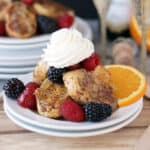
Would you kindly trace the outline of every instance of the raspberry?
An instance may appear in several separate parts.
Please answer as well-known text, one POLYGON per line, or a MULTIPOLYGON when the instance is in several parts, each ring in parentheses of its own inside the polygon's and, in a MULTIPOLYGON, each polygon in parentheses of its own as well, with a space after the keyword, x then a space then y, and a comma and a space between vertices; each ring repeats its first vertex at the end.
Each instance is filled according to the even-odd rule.
POLYGON ((76 64, 71 66, 70 65, 69 70, 75 70, 81 68, 80 64, 76 64))
POLYGON ((78 122, 84 121, 85 120, 84 116, 84 112, 81 106, 70 99, 69 98, 65 100, 61 106, 61 113, 64 118, 69 121, 78 122))
POLYGON ((72 15, 65 13, 65 14, 59 17, 57 21, 58 26, 61 28, 67 28, 71 27, 74 21, 74 17, 72 15))
POLYGON ((31 82, 27 84, 25 89, 22 93, 18 98, 18 104, 23 107, 26 108, 33 110, 36 110, 37 105, 36 104, 36 98, 34 94, 35 90, 39 87, 39 85, 33 82, 31 82))
POLYGON ((0 36, 4 36, 5 34, 5 23, 2 21, 0 21, 0 36))
POLYGON ((89 57, 90 58, 85 59, 82 63, 83 67, 88 71, 90 71, 94 70, 99 63, 100 63, 100 59, 98 55, 95 53, 94 54, 89 57))
POLYGON ((59 84, 63 83, 63 78, 62 80, 63 73, 67 71, 66 68, 60 68, 50 67, 48 70, 48 79, 56 83, 60 83, 59 84))
POLYGON ((101 121, 105 119, 112 114, 112 107, 108 104, 103 103, 99 103, 89 102, 91 103, 87 103, 84 107, 85 113, 85 117, 87 121, 98 122, 96 121, 101 121))
POLYGON ((19 95, 21 94, 25 87, 23 83, 21 82, 23 81, 21 81, 16 78, 12 78, 12 79, 6 81, 6 82, 3 87, 3 91, 4 90, 6 95, 11 98, 15 99, 18 98, 19 95))
POLYGON ((35 0, 21 0, 26 4, 32 4, 34 1, 35 0))
POLYGON ((37 18, 37 24, 39 31, 39 32, 44 33, 51 33, 57 30, 58 28, 56 21, 54 19, 41 15, 40 14, 37 18))
POLYGON ((32 92, 36 91, 34 90, 36 89, 40 86, 36 83, 34 82, 29 82, 26 86, 26 90, 30 90, 32 92))

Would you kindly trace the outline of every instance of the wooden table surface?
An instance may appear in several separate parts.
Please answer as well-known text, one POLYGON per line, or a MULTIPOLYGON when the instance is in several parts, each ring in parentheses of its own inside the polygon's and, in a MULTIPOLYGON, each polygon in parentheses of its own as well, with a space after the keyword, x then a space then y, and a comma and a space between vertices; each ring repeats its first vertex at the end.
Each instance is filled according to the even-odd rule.
POLYGON ((3 108, 3 102, 4 101, 0 100, 0 150, 28 150, 26 149, 33 150, 134 150, 134 147, 138 140, 141 136, 150 123, 150 101, 146 100, 144 100, 144 107, 142 112, 138 118, 132 123, 126 127, 115 132, 103 135, 91 137, 83 138, 73 138, 75 139, 67 138, 61 138, 49 136, 42 135, 28 131, 14 124, 5 114, 3 108))

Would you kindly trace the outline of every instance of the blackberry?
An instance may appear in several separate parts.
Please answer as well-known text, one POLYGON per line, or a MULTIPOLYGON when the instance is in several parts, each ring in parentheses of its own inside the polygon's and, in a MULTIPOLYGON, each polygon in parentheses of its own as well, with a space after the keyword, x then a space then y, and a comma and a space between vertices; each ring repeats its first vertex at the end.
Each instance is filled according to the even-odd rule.
POLYGON ((49 67, 48 72, 48 79, 56 83, 60 83, 59 84, 63 83, 63 78, 62 80, 63 73, 67 71, 67 69, 65 68, 61 68, 49 67))
POLYGON ((51 33, 57 30, 58 30, 57 22, 53 19, 42 15, 38 15, 40 16, 37 16, 37 23, 38 29, 40 33, 51 33))
POLYGON ((90 121, 95 122, 100 121, 104 119, 105 119, 112 114, 112 107, 108 104, 103 103, 99 103, 89 102, 91 103, 87 103, 84 107, 85 113, 85 117, 87 121, 90 121))
POLYGON ((19 98, 18 97, 22 92, 25 88, 24 84, 21 82, 23 81, 21 81, 16 78, 12 78, 12 79, 7 80, 3 87, 3 91, 4 90, 6 95, 11 98, 15 99, 19 98))

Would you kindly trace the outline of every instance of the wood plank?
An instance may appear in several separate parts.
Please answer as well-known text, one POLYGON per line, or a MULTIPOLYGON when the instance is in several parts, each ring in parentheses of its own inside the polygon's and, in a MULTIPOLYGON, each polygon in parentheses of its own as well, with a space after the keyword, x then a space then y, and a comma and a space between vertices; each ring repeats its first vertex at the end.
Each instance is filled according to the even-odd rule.
POLYGON ((10 150, 8 149, 15 150, 24 150, 28 149, 37 150, 45 150, 49 149, 54 150, 58 150, 62 149, 67 150, 110 150, 111 147, 111 150, 133 150, 134 146, 136 142, 142 134, 145 128, 135 128, 133 129, 129 128, 125 128, 116 132, 104 135, 92 137, 82 138, 77 138, 73 139, 69 138, 60 138, 42 135, 33 133, 15 134, 6 134, 2 136, 0 136, 0 149, 3 150, 10 150))
POLYGON ((144 99, 144 108, 149 108, 150 110, 150 100, 146 99, 144 99))
POLYGON ((1 112, 0 115, 0 121, 1 119, 0 124, 0 134, 11 133, 9 134, 14 133, 15 133, 18 132, 16 133, 21 132, 27 132, 27 131, 17 125, 10 120, 4 113, 5 112, 1 112))
POLYGON ((148 108, 144 108, 146 109, 143 109, 141 113, 137 119, 135 120, 130 124, 129 123, 129 127, 144 127, 145 126, 146 127, 150 125, 150 109, 148 108))
POLYGON ((0 111, 3 111, 3 102, 0 98, 0 111))

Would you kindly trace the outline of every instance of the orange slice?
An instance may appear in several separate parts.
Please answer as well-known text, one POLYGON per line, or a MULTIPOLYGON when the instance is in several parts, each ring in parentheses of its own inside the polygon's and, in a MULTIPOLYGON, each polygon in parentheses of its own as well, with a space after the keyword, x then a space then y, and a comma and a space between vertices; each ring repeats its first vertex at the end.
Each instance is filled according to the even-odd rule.
MULTIPOLYGON (((138 45, 140 45, 141 44, 142 38, 141 30, 139 26, 135 17, 136 16, 132 16, 130 22, 130 28, 129 26, 130 30, 130 33, 131 35, 138 45)), ((147 38, 146 36, 147 42, 146 40, 147 51, 150 52, 150 27, 147 31, 147 38)))
POLYGON ((114 91, 115 96, 118 98, 118 103, 119 107, 121 107, 129 105, 137 101, 138 100, 145 94, 146 90, 146 81, 144 75, 138 71, 134 68, 128 66, 122 65, 110 65, 106 66, 106 68, 111 74, 111 78, 114 91))

